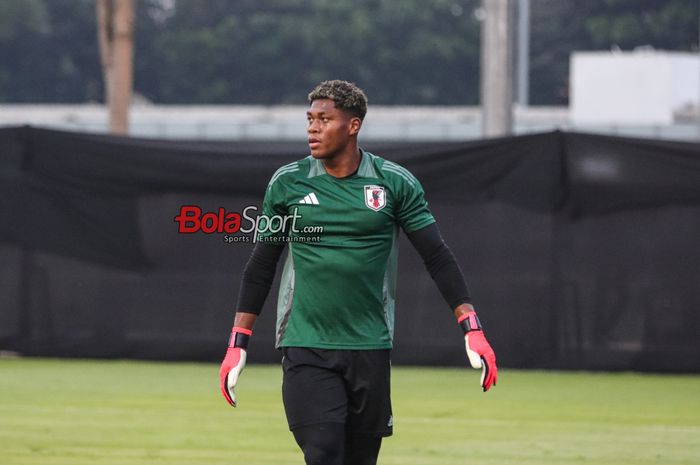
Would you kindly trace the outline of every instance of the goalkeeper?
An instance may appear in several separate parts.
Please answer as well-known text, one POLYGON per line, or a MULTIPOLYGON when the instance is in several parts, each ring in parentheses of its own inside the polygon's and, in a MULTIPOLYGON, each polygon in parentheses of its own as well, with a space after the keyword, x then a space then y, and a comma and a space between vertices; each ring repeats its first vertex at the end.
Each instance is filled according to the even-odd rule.
POLYGON ((399 227, 403 230, 424 261, 425 265, 464 332, 467 356, 473 368, 482 368, 481 387, 485 392, 498 381, 495 354, 485 338, 459 266, 441 236, 418 180, 403 167, 359 148, 357 138, 368 107, 364 92, 349 81, 324 81, 309 94, 307 137, 311 156, 279 168, 269 182, 262 205, 265 217, 295 215, 298 220, 293 231, 262 232, 244 270, 229 347, 220 370, 221 391, 229 404, 237 406, 235 387, 245 363, 247 347, 258 315, 269 292, 285 244, 290 244, 279 288, 276 345, 283 353, 283 398, 288 424, 309 465, 375 465, 383 437, 391 436, 393 423, 390 395, 390 353, 392 345, 399 227))

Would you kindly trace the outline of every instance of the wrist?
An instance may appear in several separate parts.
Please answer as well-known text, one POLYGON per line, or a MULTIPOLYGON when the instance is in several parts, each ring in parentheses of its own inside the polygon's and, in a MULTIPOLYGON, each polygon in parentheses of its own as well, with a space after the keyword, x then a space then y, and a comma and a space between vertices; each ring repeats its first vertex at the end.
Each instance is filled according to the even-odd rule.
POLYGON ((470 312, 475 310, 474 306, 471 303, 467 302, 463 302, 453 308, 453 315, 454 315, 456 319, 458 319, 463 315, 470 312))
POLYGON ((248 346, 249 341, 252 334, 252 330, 242 327, 234 326, 231 332, 228 343, 228 348, 238 348, 246 350, 248 346))
POLYGON ((464 334, 471 332, 469 331, 483 330, 479 319, 475 311, 472 310, 459 316, 457 321, 459 325, 462 329, 464 334))

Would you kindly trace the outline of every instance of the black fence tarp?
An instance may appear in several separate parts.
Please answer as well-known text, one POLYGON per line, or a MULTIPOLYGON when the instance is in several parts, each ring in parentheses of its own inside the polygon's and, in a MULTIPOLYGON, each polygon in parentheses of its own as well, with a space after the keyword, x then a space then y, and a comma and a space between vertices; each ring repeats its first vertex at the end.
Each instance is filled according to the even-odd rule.
MULTIPOLYGON (((697 372, 700 368, 700 318, 696 309, 700 295, 700 144, 554 132, 463 143, 367 143, 364 148, 406 166, 421 180, 444 236, 461 264, 490 339, 502 366, 585 369, 624 369, 697 372)), ((29 355, 197 360, 220 360, 231 325, 239 279, 252 244, 224 242, 225 234, 178 234, 174 219, 182 205, 198 205, 205 211, 241 212, 247 205, 259 206, 266 183, 277 167, 306 155, 305 142, 216 142, 144 140, 21 127, 0 129, 0 348, 29 355)), ((464 364, 460 332, 415 251, 402 238, 394 361, 403 364, 464 364)), ((277 362, 280 356, 273 346, 275 292, 268 298, 248 353, 252 362, 277 362)))

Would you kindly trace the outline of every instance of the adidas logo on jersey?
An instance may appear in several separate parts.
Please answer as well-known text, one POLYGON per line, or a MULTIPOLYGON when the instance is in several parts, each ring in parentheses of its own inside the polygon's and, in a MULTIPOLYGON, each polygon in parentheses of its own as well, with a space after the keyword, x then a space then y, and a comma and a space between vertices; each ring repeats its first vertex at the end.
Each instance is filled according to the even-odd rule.
POLYGON ((303 197, 304 198, 299 201, 300 204, 319 205, 319 203, 318 198, 317 198, 315 193, 312 192, 303 197))

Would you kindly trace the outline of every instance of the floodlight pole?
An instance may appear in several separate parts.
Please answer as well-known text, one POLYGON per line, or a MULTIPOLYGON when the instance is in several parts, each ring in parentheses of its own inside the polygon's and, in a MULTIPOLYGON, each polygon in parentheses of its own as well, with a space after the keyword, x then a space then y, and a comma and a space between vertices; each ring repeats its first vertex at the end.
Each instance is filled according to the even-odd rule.
POLYGON ((483 0, 484 17, 481 34, 481 95, 482 117, 482 132, 485 137, 495 137, 509 135, 512 131, 513 74, 512 69, 512 45, 510 29, 511 19, 511 0, 483 0))
POLYGON ((529 105, 529 49, 530 27, 530 0, 518 0, 517 11, 517 73, 517 84, 516 101, 520 106, 525 107, 529 105))
POLYGON ((109 110, 109 121, 110 133, 124 135, 128 133, 129 123, 129 111, 133 90, 133 41, 134 19, 134 0, 96 0, 96 12, 98 39, 107 103, 109 110))

